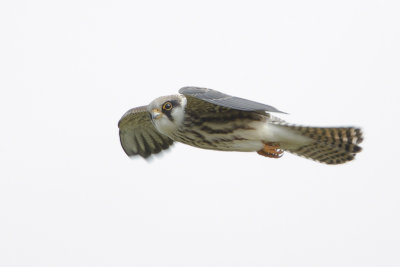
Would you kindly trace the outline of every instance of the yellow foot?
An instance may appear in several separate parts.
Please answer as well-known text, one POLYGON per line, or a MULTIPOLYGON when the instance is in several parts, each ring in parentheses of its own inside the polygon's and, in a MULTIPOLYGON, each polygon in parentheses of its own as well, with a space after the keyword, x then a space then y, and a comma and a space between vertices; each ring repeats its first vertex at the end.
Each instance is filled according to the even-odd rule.
POLYGON ((268 143, 264 145, 264 148, 256 152, 259 154, 266 157, 275 158, 280 158, 283 154, 283 150, 281 150, 279 145, 277 144, 272 143, 268 143))

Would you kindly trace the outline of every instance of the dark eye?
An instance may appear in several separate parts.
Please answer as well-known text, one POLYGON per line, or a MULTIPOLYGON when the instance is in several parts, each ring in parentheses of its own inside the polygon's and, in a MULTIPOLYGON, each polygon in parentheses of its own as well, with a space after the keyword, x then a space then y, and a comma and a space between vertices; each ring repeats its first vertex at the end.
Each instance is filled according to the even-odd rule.
POLYGON ((163 108, 162 106, 163 110, 164 110, 168 111, 172 109, 172 107, 173 107, 171 102, 166 102, 163 104, 163 108))

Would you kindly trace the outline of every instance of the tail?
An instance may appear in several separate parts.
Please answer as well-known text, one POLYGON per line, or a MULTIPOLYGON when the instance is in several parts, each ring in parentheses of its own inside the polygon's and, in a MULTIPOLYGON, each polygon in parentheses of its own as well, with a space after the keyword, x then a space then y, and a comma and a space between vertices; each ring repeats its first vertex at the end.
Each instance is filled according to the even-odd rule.
POLYGON ((308 139, 308 141, 295 144, 289 142, 281 143, 280 146, 282 149, 306 158, 312 159, 319 162, 329 164, 341 164, 353 160, 356 154, 360 152, 362 149, 359 145, 363 140, 362 132, 361 129, 352 127, 328 128, 306 127, 292 125, 288 125, 283 123, 279 123, 279 126, 288 129, 292 132, 308 139))

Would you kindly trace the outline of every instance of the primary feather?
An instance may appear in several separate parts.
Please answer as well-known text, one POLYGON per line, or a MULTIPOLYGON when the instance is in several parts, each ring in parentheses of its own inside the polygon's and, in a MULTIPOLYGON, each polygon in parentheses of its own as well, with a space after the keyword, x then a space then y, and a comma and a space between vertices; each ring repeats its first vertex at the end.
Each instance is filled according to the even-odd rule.
POLYGON ((245 111, 264 111, 281 113, 285 113, 271 106, 245 99, 228 95, 212 89, 195 87, 183 87, 178 92, 184 95, 188 96, 211 103, 218 106, 245 111))
POLYGON ((152 123, 146 106, 143 106, 135 108, 129 110, 123 115, 118 124, 119 130, 120 142, 126 154, 129 156, 139 155, 145 158, 149 157, 152 154, 156 154, 169 147, 173 142, 173 140, 157 131, 152 123))

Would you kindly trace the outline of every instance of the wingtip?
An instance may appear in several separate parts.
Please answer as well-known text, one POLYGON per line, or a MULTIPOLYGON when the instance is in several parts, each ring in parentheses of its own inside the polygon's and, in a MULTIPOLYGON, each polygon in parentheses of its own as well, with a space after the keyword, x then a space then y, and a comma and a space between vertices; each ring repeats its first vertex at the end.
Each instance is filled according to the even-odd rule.
POLYGON ((185 86, 181 88, 180 88, 178 92, 181 94, 186 94, 197 93, 201 93, 209 91, 210 89, 202 87, 190 86, 185 86))

